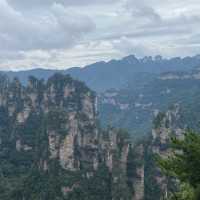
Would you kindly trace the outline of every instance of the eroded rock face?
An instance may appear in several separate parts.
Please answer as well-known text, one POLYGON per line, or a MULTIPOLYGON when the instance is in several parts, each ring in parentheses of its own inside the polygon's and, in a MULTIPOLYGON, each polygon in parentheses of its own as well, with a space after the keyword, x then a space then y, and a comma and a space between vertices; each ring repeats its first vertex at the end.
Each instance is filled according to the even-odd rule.
POLYGON ((106 140, 105 138, 101 138, 100 147, 104 153, 104 156, 105 162, 111 173, 115 167, 116 162, 118 162, 118 165, 122 167, 124 172, 125 170, 126 172, 126 168, 128 156, 130 148, 130 144, 127 137, 125 136, 119 135, 119 130, 112 129, 108 130, 108 134, 106 140), (124 136, 125 138, 123 138, 124 136))
MULTIPOLYGON (((0 152, 4 153, 9 147, 10 155, 23 156, 24 160, 17 160, 17 166, 23 166, 28 171, 34 166, 42 173, 47 173, 55 175, 54 178, 58 177, 58 172, 64 176, 71 174, 68 178, 73 180, 70 184, 64 184, 60 186, 60 190, 65 197, 75 189, 80 186, 80 181, 84 178, 87 180, 94 178, 102 166, 106 168, 110 180, 105 184, 110 184, 116 191, 121 190, 122 195, 121 199, 126 198, 122 196, 132 192, 130 192, 134 185, 128 186, 127 183, 128 178, 127 173, 128 159, 130 151, 130 144, 127 135, 115 129, 109 129, 105 131, 100 130, 97 126, 96 114, 97 112, 95 94, 82 83, 72 80, 69 76, 55 75, 46 82, 41 81, 31 77, 27 87, 23 86, 16 80, 0 85, 0 152), (73 176, 80 176, 78 180, 74 179, 73 176), (12 148, 7 146, 8 143, 13 144, 12 148), (125 188, 127 192, 123 194, 125 188)), ((142 176, 141 172, 137 168, 138 176, 142 176)), ((119 197, 114 197, 113 193, 113 200, 119 197)), ((136 200, 140 200, 138 196, 136 200)), ((112 193, 112 188, 109 192, 112 193)))
POLYGON ((144 148, 143 144, 141 144, 137 146, 135 150, 137 157, 136 159, 139 161, 140 161, 140 163, 136 168, 136 177, 134 177, 134 182, 133 186, 134 190, 133 200, 143 200, 144 198, 144 148))
POLYGON ((74 148, 75 144, 75 135, 74 135, 70 133, 70 134, 65 137, 60 146, 59 151, 59 157, 61 166, 65 169, 74 170, 75 170, 75 158, 74 154, 75 146, 74 148))
POLYGON ((180 107, 177 103, 176 105, 174 105, 172 109, 168 110, 165 114, 164 113, 161 117, 157 116, 159 121, 156 122, 154 122, 159 124, 160 125, 152 130, 152 135, 153 141, 152 139, 153 147, 153 152, 158 153, 162 155, 167 154, 169 150, 168 144, 169 144, 170 139, 172 136, 179 137, 179 138, 183 137, 184 129, 178 126, 181 124, 180 121, 180 107))
POLYGON ((50 155, 50 159, 54 159, 58 158, 59 151, 60 145, 60 136, 55 133, 57 132, 52 131, 48 133, 48 139, 49 149, 50 155))
POLYGON ((30 113, 30 109, 28 108, 26 109, 24 109, 21 113, 20 111, 17 115, 17 122, 20 123, 25 123, 28 118, 30 113))
POLYGON ((28 132, 32 132, 34 138, 37 134, 37 130, 30 130, 29 124, 30 125, 35 122, 39 126, 43 123, 46 127, 45 133, 48 144, 45 148, 49 153, 49 159, 59 159, 61 165, 64 169, 75 170, 75 148, 83 148, 89 146, 92 148, 93 143, 97 136, 96 122, 95 99, 94 93, 87 88, 84 84, 74 81, 69 76, 55 75, 48 80, 47 83, 38 80, 33 77, 30 78, 27 87, 22 86, 16 78, 13 82, 9 82, 6 78, 2 77, 0 95, 0 106, 8 111, 8 116, 12 122, 11 128, 16 129, 16 134, 11 136, 14 140, 16 136, 16 150, 19 151, 24 147, 28 151, 32 149, 34 145, 29 144, 29 141, 26 142, 23 137, 24 130, 17 130, 28 127, 28 132), (45 120, 48 119, 48 123, 45 125, 45 120), (38 120, 37 122, 33 120, 38 120))
MULTIPOLYGON (((171 137, 183 138, 185 130, 184 129, 181 125, 180 118, 180 106, 177 104, 165 113, 163 114, 158 114, 157 118, 155 122, 155 127, 152 131, 152 141, 151 146, 149 150, 152 151, 153 154, 157 154, 164 158, 166 157, 166 158, 172 153, 171 149, 169 145, 171 137)), ((154 177, 161 191, 161 193, 166 199, 168 184, 167 186, 168 181, 166 177, 162 175, 162 174, 159 168, 156 168, 156 172, 155 177, 154 177)))

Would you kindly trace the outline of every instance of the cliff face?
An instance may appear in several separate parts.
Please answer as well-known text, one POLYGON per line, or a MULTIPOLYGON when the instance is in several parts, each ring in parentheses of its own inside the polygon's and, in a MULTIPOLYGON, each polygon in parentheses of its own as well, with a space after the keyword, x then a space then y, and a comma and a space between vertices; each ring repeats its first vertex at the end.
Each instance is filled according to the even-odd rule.
POLYGON ((171 137, 179 137, 179 138, 183 136, 184 129, 181 125, 181 119, 180 110, 180 106, 177 104, 165 113, 159 113, 155 119, 154 122, 154 127, 152 131, 152 149, 154 153, 157 153, 161 155, 162 156, 167 156, 169 148, 169 142, 171 137))
MULTIPOLYGON (((42 160, 39 162, 48 166, 48 161, 54 159, 58 159, 61 166, 65 169, 75 170, 79 168, 82 160, 88 160, 87 156, 90 156, 91 163, 94 158, 96 146, 95 141, 97 138, 97 133, 94 103, 95 98, 93 93, 85 86, 78 82, 73 81, 70 77, 58 75, 53 76, 55 77, 50 78, 46 84, 33 78, 30 79, 27 88, 23 87, 16 79, 13 83, 5 83, 4 88, 1 88, 0 99, 1 99, 0 104, 1 110, 5 110, 3 114, 7 116, 8 124, 11 130, 8 134, 10 136, 8 140, 16 144, 16 152, 34 153, 39 148, 35 142, 38 139, 37 136, 43 134, 47 144, 43 150, 46 154, 45 159, 47 161, 42 160), (85 149, 87 148, 94 152, 90 155, 83 152, 76 160, 75 147, 79 149, 85 149), (36 130, 41 127, 44 130, 36 130)), ((4 143, 3 138, 1 143, 4 143)), ((7 134, 3 132, 2 134, 7 134)))
POLYGON ((73 80, 68 76, 56 74, 46 82, 31 77, 27 86, 25 88, 16 78, 12 83, 5 77, 0 77, 0 158, 2 162, 0 165, 4 179, 9 184, 0 184, 0 189, 3 191, 0 197, 6 199, 67 199, 116 199, 129 199, 133 197, 134 184, 128 184, 128 182, 132 183, 133 177, 128 181, 128 171, 134 170, 133 165, 128 160, 132 151, 126 133, 112 129, 104 131, 102 131, 97 127, 95 102, 96 98, 94 93, 86 87, 83 83, 73 80))
POLYGON ((67 76, 56 74, 46 82, 31 77, 27 86, 25 87, 16 79, 11 82, 5 77, 0 77, 0 166, 2 177, 0 180, 0 199, 9 200, 13 199, 36 200, 56 199, 63 200, 120 200, 146 200, 159 199, 167 194, 168 180, 161 173, 153 161, 153 154, 159 154, 162 156, 166 156, 170 153, 169 142, 171 136, 182 137, 184 129, 181 125, 180 107, 176 105, 171 109, 165 113, 158 114, 154 121, 154 127, 151 138, 146 145, 144 142, 133 145, 130 141, 129 135, 124 131, 111 128, 103 130, 97 126, 96 95, 82 83, 74 80, 67 76))
POLYGON ((170 179, 165 177, 161 172, 159 168, 156 166, 154 161, 152 162, 153 159, 155 155, 158 155, 164 158, 169 156, 172 152, 170 146, 170 140, 172 137, 183 138, 185 129, 182 123, 181 110, 180 105, 176 104, 167 111, 168 112, 163 113, 159 113, 156 117, 154 121, 154 127, 152 130, 152 134, 150 142, 147 148, 147 165, 149 165, 145 170, 147 183, 146 186, 146 190, 148 198, 146 199, 156 199, 167 198, 168 194, 168 191, 169 187, 173 187, 173 185, 170 179), (152 184, 152 188, 148 187, 148 184, 152 184), (152 194, 156 196, 152 197, 152 194))
POLYGON ((135 149, 136 156, 135 160, 136 158, 135 162, 138 163, 138 164, 135 169, 136 169, 136 173, 135 178, 133 176, 133 183, 134 193, 133 200, 143 200, 145 198, 144 189, 145 191, 144 178, 144 172, 145 174, 144 167, 144 145, 142 144, 138 145, 137 145, 135 149))

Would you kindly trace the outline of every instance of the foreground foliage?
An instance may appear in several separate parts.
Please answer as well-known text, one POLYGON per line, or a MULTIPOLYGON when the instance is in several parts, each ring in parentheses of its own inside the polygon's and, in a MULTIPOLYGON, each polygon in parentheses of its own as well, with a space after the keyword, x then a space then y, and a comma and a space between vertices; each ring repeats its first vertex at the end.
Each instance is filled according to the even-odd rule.
POLYGON ((188 131, 184 136, 184 139, 172 138, 171 143, 172 151, 173 153, 166 159, 160 158, 158 161, 160 168, 169 179, 175 179, 175 191, 171 189, 167 199, 174 200, 200 200, 200 135, 192 131, 188 131))

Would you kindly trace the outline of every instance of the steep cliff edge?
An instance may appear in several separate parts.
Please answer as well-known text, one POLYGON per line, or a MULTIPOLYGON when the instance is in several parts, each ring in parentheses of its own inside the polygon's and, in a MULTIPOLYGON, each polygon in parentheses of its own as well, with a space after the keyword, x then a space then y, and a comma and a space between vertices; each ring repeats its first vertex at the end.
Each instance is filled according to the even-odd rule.
POLYGON ((168 190, 174 186, 171 179, 165 177, 161 171, 158 167, 155 161, 157 154, 163 158, 167 158, 172 152, 170 145, 170 141, 173 136, 180 139, 184 137, 184 133, 186 128, 186 124, 182 123, 183 117, 181 108, 179 104, 174 104, 169 110, 164 113, 158 113, 154 120, 154 127, 152 130, 152 134, 146 146, 145 161, 145 200, 160 199, 166 198, 168 194, 168 190))
POLYGON ((134 199, 134 194, 135 185, 133 184, 135 167, 131 157, 133 150, 132 146, 126 133, 120 130, 111 129, 104 131, 100 130, 97 126, 96 113, 96 99, 95 94, 82 83, 74 80, 69 76, 57 74, 49 78, 47 82, 30 77, 28 85, 25 88, 16 78, 11 82, 4 76, 0 76, 0 171, 1 176, 0 185, 0 198, 5 200, 22 199, 26 200, 67 199, 73 200, 106 199, 121 199, 125 200, 134 199))

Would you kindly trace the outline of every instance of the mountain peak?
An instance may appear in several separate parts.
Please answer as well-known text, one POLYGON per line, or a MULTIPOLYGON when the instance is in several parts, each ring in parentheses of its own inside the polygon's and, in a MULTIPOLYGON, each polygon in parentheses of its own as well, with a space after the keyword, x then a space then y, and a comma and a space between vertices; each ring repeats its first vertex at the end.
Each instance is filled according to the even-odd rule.
POLYGON ((133 64, 138 62, 138 60, 135 55, 130 55, 125 57, 121 60, 128 62, 129 64, 133 64))

